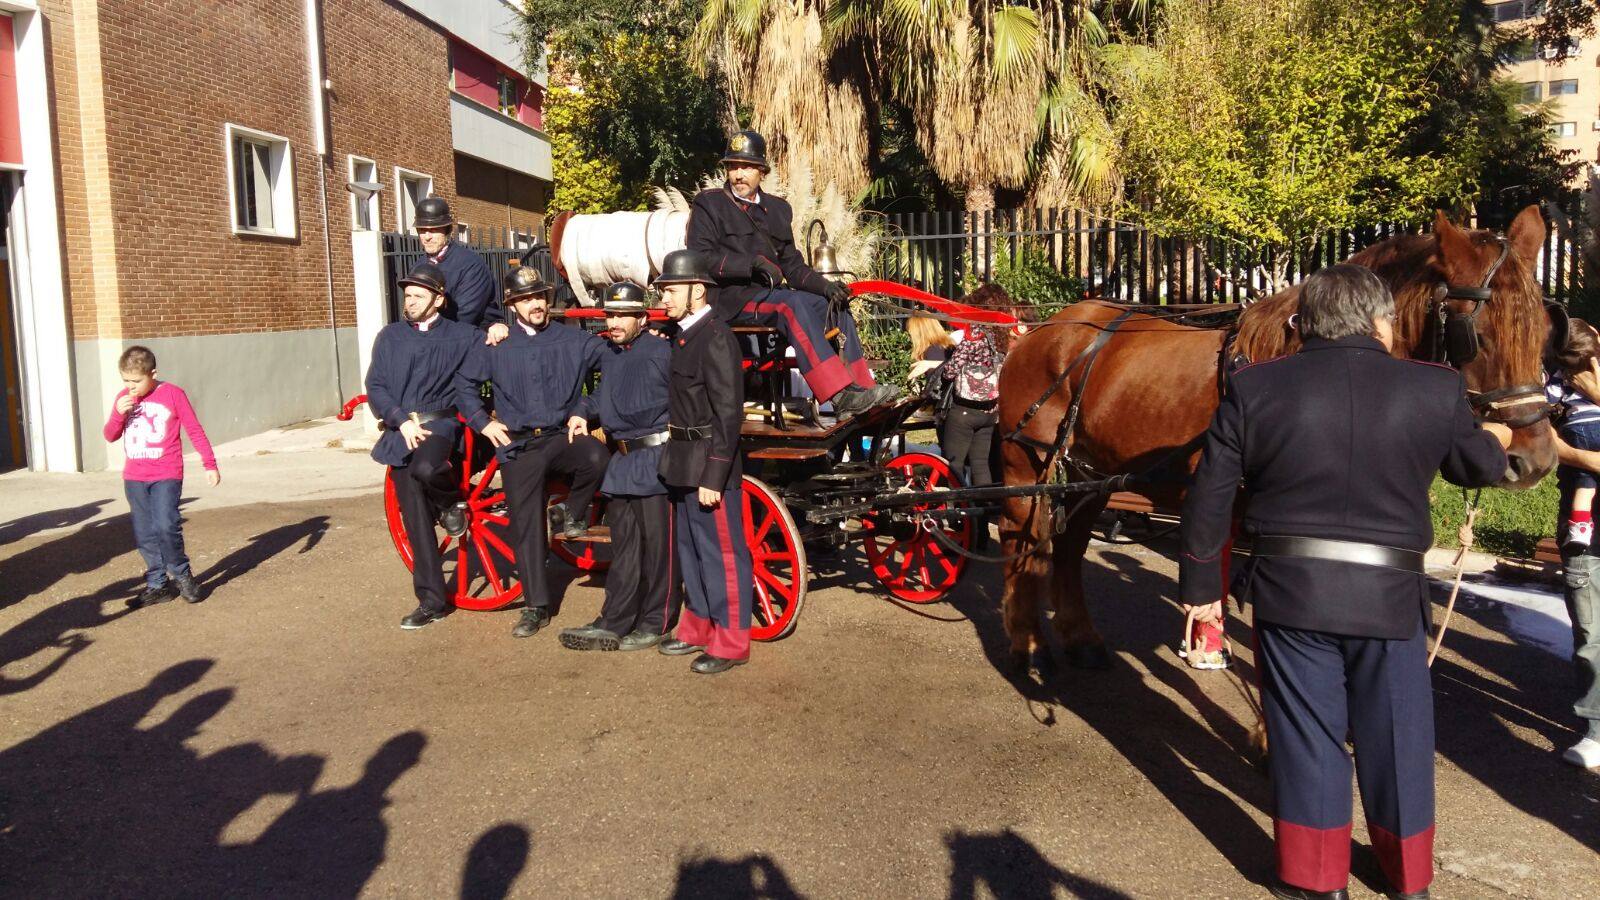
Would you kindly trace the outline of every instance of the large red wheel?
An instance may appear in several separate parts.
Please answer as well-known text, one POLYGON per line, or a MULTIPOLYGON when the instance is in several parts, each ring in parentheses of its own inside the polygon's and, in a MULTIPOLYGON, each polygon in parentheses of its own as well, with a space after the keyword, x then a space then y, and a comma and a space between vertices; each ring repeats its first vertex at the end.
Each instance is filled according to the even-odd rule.
POLYGON ((746 543, 750 550, 753 572, 751 638, 757 641, 774 641, 789 635, 796 626, 808 584, 808 571, 805 549, 798 529, 781 498, 763 482, 745 474, 742 478, 742 511, 746 543))
MULTIPOLYGON (((955 545, 968 550, 972 546, 973 522, 966 518, 946 519, 922 517, 916 514, 947 509, 949 505, 930 497, 930 502, 912 507, 905 511, 915 517, 915 522, 893 521, 884 512, 863 516, 863 548, 873 575, 893 596, 911 603, 925 604, 941 601, 956 584, 965 568, 966 558, 938 542, 928 528, 930 523, 955 545)), ((928 453, 912 452, 895 457, 885 466, 892 474, 898 489, 917 492, 934 492, 962 487, 960 481, 944 458, 928 453)))
MULTIPOLYGON (((560 559, 584 572, 604 572, 609 568, 611 560, 610 543, 605 541, 567 541, 552 534, 550 544, 552 553, 560 559)), ((570 490, 567 482, 552 478, 547 484, 548 505, 553 505, 565 500, 570 490)), ((604 496, 597 493, 589 509, 589 524, 593 526, 602 523, 604 512, 604 496)))
MULTIPOLYGON (((469 428, 463 427, 463 452, 458 465, 461 494, 468 504, 468 530, 459 540, 443 534, 440 546, 446 569, 446 583, 453 586, 453 600, 456 607, 469 610, 492 610, 507 606, 520 598, 522 587, 516 576, 510 529, 503 490, 494 484, 498 470, 498 460, 491 454, 475 453, 480 438, 469 428)), ((413 552, 401 517, 392 472, 385 480, 384 500, 387 520, 394 544, 408 570, 414 567, 413 552)))

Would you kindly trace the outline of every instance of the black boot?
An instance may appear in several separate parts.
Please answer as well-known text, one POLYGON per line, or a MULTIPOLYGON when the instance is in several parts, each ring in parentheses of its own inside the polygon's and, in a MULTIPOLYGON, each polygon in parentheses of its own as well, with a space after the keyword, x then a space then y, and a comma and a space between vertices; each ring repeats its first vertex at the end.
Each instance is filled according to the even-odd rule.
POLYGON ((618 649, 620 640, 618 635, 595 624, 580 627, 563 629, 558 636, 559 641, 564 648, 575 650, 587 650, 614 651, 618 649))
POLYGON ((460 537, 467 529, 468 519, 467 515, 468 505, 464 502, 459 502, 445 508, 439 515, 439 523, 450 537, 460 537))
POLYGON ((519 621, 512 631, 512 636, 516 638, 523 638, 530 637, 536 634, 550 622, 551 615, 547 607, 538 606, 525 608, 519 621))
POLYGON ((203 589, 191 575, 186 575, 174 579, 177 592, 187 603, 196 604, 204 599, 203 589))

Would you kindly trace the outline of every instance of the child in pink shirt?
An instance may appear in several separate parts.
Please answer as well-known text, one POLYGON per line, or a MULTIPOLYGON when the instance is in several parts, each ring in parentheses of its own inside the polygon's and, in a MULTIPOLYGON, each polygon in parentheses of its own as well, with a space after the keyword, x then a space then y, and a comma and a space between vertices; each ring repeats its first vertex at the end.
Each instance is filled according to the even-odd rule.
POLYGON ((146 587, 130 604, 136 607, 158 604, 180 595, 189 603, 199 603, 204 596, 193 577, 184 547, 179 510, 184 465, 180 429, 188 434, 191 445, 200 454, 209 486, 219 485, 220 477, 213 451, 184 391, 171 383, 156 381, 156 356, 144 346, 128 347, 118 362, 125 389, 119 393, 104 429, 106 441, 122 440, 125 454, 124 480, 138 549, 146 564, 146 587))

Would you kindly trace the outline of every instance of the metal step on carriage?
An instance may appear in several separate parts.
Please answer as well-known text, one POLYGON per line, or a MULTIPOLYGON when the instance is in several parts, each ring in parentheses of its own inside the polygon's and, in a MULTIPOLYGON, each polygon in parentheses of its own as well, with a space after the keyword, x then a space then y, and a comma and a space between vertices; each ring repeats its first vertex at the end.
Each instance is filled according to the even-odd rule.
MULTIPOLYGON (((781 639, 795 630, 809 584, 808 551, 835 554, 857 545, 872 576, 896 599, 920 605, 941 601, 962 577, 983 508, 953 501, 950 492, 963 488, 958 475, 939 454, 905 447, 907 430, 931 428, 921 396, 909 396, 894 405, 867 412, 841 423, 823 415, 817 425, 799 420, 794 411, 814 402, 790 391, 792 360, 775 328, 736 324, 735 331, 746 346, 746 419, 742 429, 744 526, 754 572, 752 638, 763 642, 781 639)), ((483 611, 505 608, 520 599, 521 585, 516 579, 508 509, 490 442, 466 426, 455 459, 462 495, 470 510, 467 531, 458 539, 442 535, 441 548, 457 608, 483 611)), ((998 311, 973 309, 894 282, 866 281, 851 285, 854 295, 872 295, 929 308, 941 315, 1000 324, 1016 324, 1014 319, 998 311)), ((589 533, 575 540, 551 539, 552 554, 582 572, 603 572, 609 564, 609 533, 602 523, 604 496, 597 496, 589 533)), ((408 570, 414 563, 392 480, 385 478, 384 510, 394 546, 408 570)), ((563 314, 575 325, 598 320, 604 314, 592 309, 569 309, 563 314)), ((567 485, 552 480, 548 498, 553 504, 566 497, 567 485)), ((339 416, 347 421, 366 397, 353 397, 339 416)))

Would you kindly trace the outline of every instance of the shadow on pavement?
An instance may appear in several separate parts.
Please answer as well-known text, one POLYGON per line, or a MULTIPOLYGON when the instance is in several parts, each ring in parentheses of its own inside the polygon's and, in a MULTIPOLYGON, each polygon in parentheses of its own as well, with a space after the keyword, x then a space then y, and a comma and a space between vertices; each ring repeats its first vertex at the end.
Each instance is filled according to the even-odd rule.
POLYGON ((70 527, 88 520, 113 500, 109 498, 69 508, 32 514, 0 525, 0 545, 8 544, 47 530, 70 527))
POLYGON ((186 744, 234 699, 232 689, 214 689, 189 698, 150 726, 140 726, 159 706, 199 683, 215 663, 197 659, 170 667, 142 686, 65 720, 0 753, 0 870, 6 873, 7 892, 20 896, 116 896, 355 897, 385 857, 389 831, 383 817, 393 785, 419 761, 427 738, 414 730, 395 735, 370 757, 360 778, 350 785, 316 790, 326 759, 315 755, 278 756, 258 743, 237 744, 203 755, 186 744), (226 838, 225 832, 256 832, 226 838))
MULTIPOLYGON (((1264 773, 1249 760, 1248 731, 1252 723, 1240 720, 1209 697, 1227 679, 1230 691, 1238 684, 1222 673, 1202 674, 1218 681, 1201 683, 1177 660, 1171 645, 1182 635, 1183 615, 1172 602, 1177 583, 1129 554, 1102 548, 1084 564, 1085 588, 1096 623, 1111 648, 1134 657, 1150 676, 1114 657, 1112 667, 1104 671, 1059 670, 1051 658, 1041 657, 1039 678, 1013 678, 999 602, 1003 588, 999 566, 976 566, 951 595, 951 603, 971 620, 990 665, 1016 689, 1037 721, 1053 726, 1057 710, 1076 716, 1103 738, 1245 877, 1260 882, 1269 877, 1274 856, 1272 837, 1249 812, 1270 810, 1270 789, 1264 773), (1158 683, 1176 691, 1200 711, 1200 718, 1155 688, 1158 683)), ((1053 629, 1045 625, 1040 633, 1053 641, 1053 629)))
POLYGON ((237 578, 250 572, 260 565, 302 543, 298 553, 305 554, 314 549, 328 529, 329 516, 319 515, 306 518, 300 522, 282 526, 252 536, 247 544, 236 549, 201 573, 196 574, 196 579, 209 591, 215 591, 237 578))
POLYGON ((132 578, 108 586, 95 594, 71 599, 49 606, 0 635, 0 670, 54 648, 59 651, 51 660, 24 677, 11 677, 0 673, 0 695, 20 693, 38 685, 60 670, 69 660, 94 642, 83 631, 114 621, 131 612, 125 602, 142 583, 142 579, 132 578), (108 613, 107 604, 114 604, 108 613))
MULTIPOLYGON (((123 513, 110 518, 93 522, 75 531, 27 548, 0 562, 0 610, 49 589, 62 580, 72 575, 97 572, 119 555, 136 552, 129 514, 123 513)), ((143 565, 141 561, 130 573, 143 573, 143 565)))
POLYGON ((945 836, 951 862, 950 900, 976 900, 980 897, 993 897, 997 900, 1053 900, 1062 889, 1070 896, 1092 900, 1128 900, 1129 895, 1101 883, 1073 874, 1054 865, 1032 843, 1008 828, 996 833, 951 832, 945 836))
POLYGON ((676 886, 671 898, 677 900, 798 900, 802 897, 790 883, 780 867, 769 855, 754 854, 735 861, 697 856, 680 862, 676 886))
POLYGON ((522 826, 506 823, 494 827, 480 836, 469 852, 463 875, 460 895, 463 900, 500 900, 508 895, 514 882, 526 866, 530 851, 530 834, 522 826))

